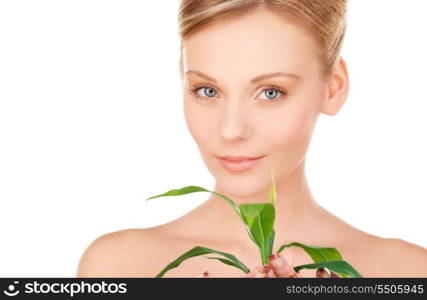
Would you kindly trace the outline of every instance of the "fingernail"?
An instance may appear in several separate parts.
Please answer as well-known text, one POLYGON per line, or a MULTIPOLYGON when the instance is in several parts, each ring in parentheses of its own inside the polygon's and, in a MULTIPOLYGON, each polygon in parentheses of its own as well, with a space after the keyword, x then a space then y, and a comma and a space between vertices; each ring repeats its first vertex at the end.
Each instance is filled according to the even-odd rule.
POLYGON ((324 269, 320 268, 316 270, 316 277, 321 278, 325 277, 324 276, 324 272, 325 273, 324 269))
POLYGON ((269 256, 269 259, 270 261, 275 259, 279 256, 275 254, 273 254, 269 256))
POLYGON ((328 271, 326 270, 328 269, 320 268, 318 269, 317 269, 316 273, 316 277, 321 278, 326 278, 330 277, 330 275, 328 271))

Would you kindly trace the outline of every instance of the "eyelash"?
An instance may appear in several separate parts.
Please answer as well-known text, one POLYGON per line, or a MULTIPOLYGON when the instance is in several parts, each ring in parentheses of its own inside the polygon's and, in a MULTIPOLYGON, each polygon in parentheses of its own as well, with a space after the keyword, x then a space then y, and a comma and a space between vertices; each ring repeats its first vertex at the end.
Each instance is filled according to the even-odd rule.
MULTIPOLYGON (((264 92, 270 90, 275 90, 282 94, 274 99, 267 100, 265 101, 270 102, 274 103, 282 100, 285 96, 289 95, 287 91, 274 85, 269 85, 261 92, 264 92)), ((189 89, 189 93, 190 92, 200 99, 208 100, 215 97, 206 97, 200 96, 197 91, 201 88, 213 88, 204 84, 197 84, 199 85, 194 85, 193 88, 189 89)))

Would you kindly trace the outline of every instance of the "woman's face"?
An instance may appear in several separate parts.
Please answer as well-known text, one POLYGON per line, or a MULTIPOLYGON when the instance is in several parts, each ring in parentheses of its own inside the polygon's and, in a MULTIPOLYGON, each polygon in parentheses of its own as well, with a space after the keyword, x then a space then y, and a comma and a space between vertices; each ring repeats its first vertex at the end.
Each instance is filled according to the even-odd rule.
POLYGON ((275 175, 277 182, 282 181, 299 165, 303 162, 321 105, 327 94, 327 85, 320 75, 320 66, 313 52, 314 42, 305 30, 265 10, 224 22, 211 24, 183 41, 183 65, 184 109, 186 122, 192 136, 197 144, 205 164, 225 194, 244 198, 268 190, 271 186, 270 165, 274 166, 275 175), (264 155, 255 166, 245 171, 231 171, 223 166, 217 157, 226 155, 256 157, 264 155))

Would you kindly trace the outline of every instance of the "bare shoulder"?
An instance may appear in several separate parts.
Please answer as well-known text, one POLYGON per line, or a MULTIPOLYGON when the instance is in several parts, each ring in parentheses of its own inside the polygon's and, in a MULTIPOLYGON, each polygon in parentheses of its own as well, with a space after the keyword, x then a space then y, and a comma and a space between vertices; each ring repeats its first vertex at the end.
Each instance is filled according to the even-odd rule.
POLYGON ((427 249, 399 238, 386 238, 374 236, 371 236, 366 242, 364 247, 359 249, 360 253, 365 253, 364 258, 359 260, 366 271, 366 277, 427 277, 427 249))
POLYGON ((394 266, 392 270, 395 276, 392 277, 427 277, 427 249, 423 247, 409 242, 402 239, 396 239, 386 239, 387 251, 387 256, 391 263, 392 261, 394 266))
POLYGON ((82 255, 78 264, 77 277, 152 277, 149 257, 158 247, 158 241, 157 236, 152 228, 140 229, 134 229, 132 228, 109 233, 102 235, 89 244, 82 255))
POLYGON ((342 242, 337 247, 343 255, 343 258, 351 264, 365 277, 383 277, 387 278, 410 277, 427 277, 427 249, 423 247, 398 238, 393 238, 383 237, 352 228, 350 231, 345 231, 345 235, 342 238, 342 242))

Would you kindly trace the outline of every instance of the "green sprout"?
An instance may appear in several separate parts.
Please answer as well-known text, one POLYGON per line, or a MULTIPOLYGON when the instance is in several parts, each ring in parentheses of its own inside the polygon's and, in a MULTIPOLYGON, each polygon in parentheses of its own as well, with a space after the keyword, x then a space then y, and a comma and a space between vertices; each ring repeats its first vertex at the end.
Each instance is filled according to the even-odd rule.
MULTIPOLYGON (((229 203, 243 222, 251 239, 259 249, 262 265, 268 264, 268 257, 272 254, 275 232, 273 227, 275 218, 275 203, 277 198, 273 168, 270 168, 273 183, 268 196, 268 203, 243 204, 238 205, 228 197, 217 192, 208 190, 202 187, 196 186, 187 186, 180 189, 172 189, 165 193, 150 197, 146 200, 167 196, 177 196, 197 192, 209 192, 223 199, 229 203)), ((280 246, 278 253, 289 247, 300 247, 310 256, 314 263, 310 264, 301 265, 293 267, 294 271, 298 272, 302 269, 313 269, 324 268, 337 273, 342 277, 362 278, 362 275, 352 266, 348 262, 344 261, 338 249, 327 247, 309 246, 296 242, 291 243, 280 246)), ((161 278, 168 271, 179 266, 184 261, 192 257, 208 254, 216 254, 221 257, 205 257, 209 259, 216 259, 225 264, 238 268, 247 274, 251 271, 246 265, 233 255, 228 253, 200 246, 196 246, 183 254, 169 264, 154 277, 161 278)))

